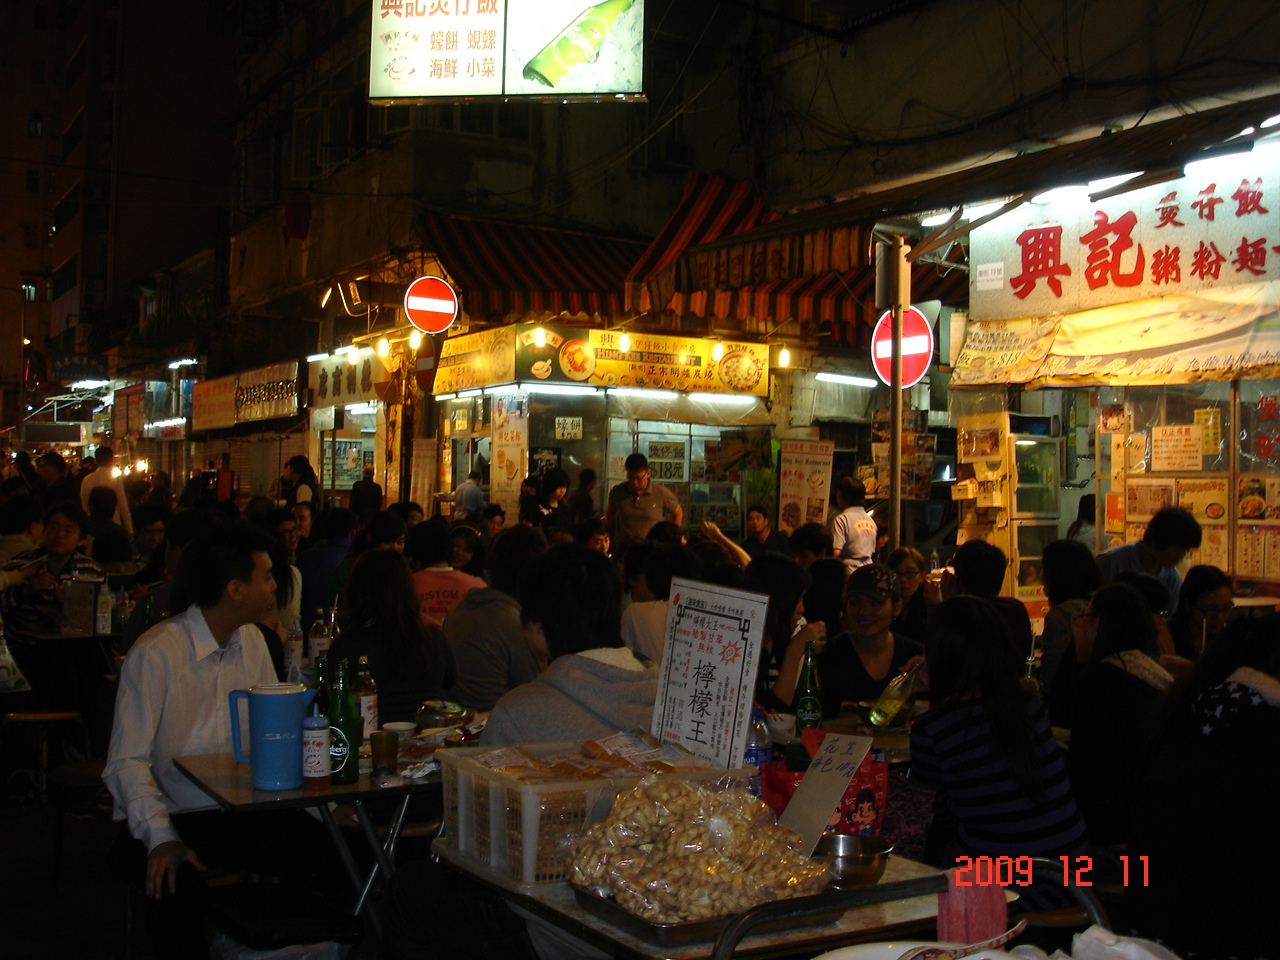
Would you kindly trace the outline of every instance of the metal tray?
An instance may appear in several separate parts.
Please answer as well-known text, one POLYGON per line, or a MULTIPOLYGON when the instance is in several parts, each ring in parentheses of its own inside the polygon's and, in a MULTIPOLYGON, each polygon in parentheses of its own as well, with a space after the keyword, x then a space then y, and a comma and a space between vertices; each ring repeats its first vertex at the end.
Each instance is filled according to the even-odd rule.
MULTIPOLYGON (((579 906, 592 915, 636 938, 659 947, 678 947, 714 941, 736 916, 730 915, 673 924, 652 923, 635 916, 622 909, 612 897, 603 897, 590 890, 574 886, 574 892, 579 906)), ((831 911, 802 919, 784 918, 752 928, 752 935, 779 930, 791 930, 800 927, 827 925, 838 921, 845 912, 845 907, 835 907, 831 911)))

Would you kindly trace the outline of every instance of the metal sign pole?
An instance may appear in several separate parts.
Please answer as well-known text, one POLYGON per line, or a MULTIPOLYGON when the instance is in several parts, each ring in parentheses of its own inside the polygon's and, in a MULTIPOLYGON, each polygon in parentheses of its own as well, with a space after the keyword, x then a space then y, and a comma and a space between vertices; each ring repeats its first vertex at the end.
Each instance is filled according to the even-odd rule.
POLYGON ((890 441, 890 483, 889 550, 897 549, 901 544, 902 491, 901 486, 903 389, 902 350, 903 312, 910 299, 910 268, 906 260, 907 248, 901 235, 894 235, 892 257, 894 281, 892 285, 892 323, 890 441))

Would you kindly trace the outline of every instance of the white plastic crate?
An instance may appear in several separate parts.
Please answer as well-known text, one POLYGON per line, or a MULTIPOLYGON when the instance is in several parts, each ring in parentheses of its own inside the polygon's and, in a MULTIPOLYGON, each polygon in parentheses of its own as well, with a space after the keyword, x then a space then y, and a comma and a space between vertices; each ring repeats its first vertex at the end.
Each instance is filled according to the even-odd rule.
MULTIPOLYGON (((638 783, 646 775, 640 770, 633 776, 527 784, 507 775, 487 769, 470 758, 496 749, 489 747, 443 749, 435 755, 441 762, 444 811, 444 833, 432 846, 445 858, 465 865, 512 889, 563 880, 567 877, 566 855, 572 842, 588 824, 607 816, 617 793, 638 783)), ((702 770, 662 775, 698 783, 714 783, 728 776, 746 786, 755 768, 740 768, 732 770, 702 770)), ((522 746, 534 758, 583 748, 581 743, 565 742, 522 746)))

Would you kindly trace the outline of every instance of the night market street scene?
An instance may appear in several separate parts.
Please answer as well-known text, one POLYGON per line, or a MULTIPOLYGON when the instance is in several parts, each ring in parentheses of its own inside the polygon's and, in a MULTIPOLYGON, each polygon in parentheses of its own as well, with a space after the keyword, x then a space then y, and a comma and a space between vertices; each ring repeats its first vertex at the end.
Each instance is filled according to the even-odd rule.
POLYGON ((1280 934, 1280 539, 1280 4, 1264 0, 307 0, 9 0, 0 14, 0 548, 0 957, 27 960, 1278 960, 1280 934))

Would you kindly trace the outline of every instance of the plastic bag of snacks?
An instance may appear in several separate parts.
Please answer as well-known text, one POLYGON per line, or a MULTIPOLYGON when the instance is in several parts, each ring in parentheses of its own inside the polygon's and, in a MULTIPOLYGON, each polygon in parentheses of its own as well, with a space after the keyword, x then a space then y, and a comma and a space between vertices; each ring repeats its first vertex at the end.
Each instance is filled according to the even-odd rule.
POLYGON ((758 799, 741 789, 711 790, 674 779, 657 779, 619 794, 608 817, 588 827, 571 849, 571 883, 614 897, 620 907, 649 922, 669 924, 734 914, 764 902, 821 892, 829 881, 826 865, 803 856, 798 835, 775 825, 771 811, 758 799))

